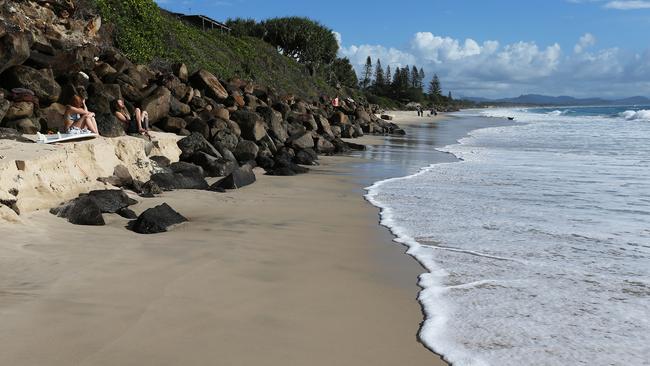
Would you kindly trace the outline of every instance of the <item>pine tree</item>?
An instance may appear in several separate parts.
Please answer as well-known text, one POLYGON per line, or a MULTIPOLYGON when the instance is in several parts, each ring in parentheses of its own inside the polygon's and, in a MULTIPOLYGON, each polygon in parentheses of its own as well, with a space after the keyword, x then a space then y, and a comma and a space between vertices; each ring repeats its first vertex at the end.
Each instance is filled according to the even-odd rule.
POLYGON ((423 68, 420 68, 419 73, 419 87, 421 88, 425 87, 424 86, 423 82, 425 78, 425 74, 423 68))
POLYGON ((372 60, 370 56, 368 56, 366 62, 362 79, 360 83, 360 87, 363 89, 367 89, 371 84, 372 73, 373 69, 372 60))
POLYGON ((386 72, 384 76, 384 82, 386 86, 391 86, 392 76, 390 65, 387 65, 386 72))
POLYGON ((412 67, 411 74, 411 87, 413 88, 417 88, 421 87, 419 81, 419 73, 417 68, 415 65, 412 67))
POLYGON ((376 63, 375 70, 375 80, 374 87, 379 90, 383 88, 385 85, 384 75, 384 71, 381 65, 381 62, 379 58, 376 63))
POLYGON ((439 102, 441 94, 441 88, 439 79, 436 73, 434 75, 429 85, 429 91, 428 89, 430 99, 434 102, 439 102))

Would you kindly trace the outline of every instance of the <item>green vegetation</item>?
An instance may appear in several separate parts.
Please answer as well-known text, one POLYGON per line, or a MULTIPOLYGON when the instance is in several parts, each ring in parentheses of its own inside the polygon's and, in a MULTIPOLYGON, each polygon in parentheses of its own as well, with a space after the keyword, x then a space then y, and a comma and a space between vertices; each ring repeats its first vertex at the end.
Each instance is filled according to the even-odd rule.
POLYGON ((232 35, 216 30, 204 31, 182 21, 162 10, 151 0, 92 0, 104 19, 115 26, 115 45, 132 60, 139 63, 153 63, 164 66, 178 62, 184 62, 190 70, 204 68, 224 79, 235 77, 254 81, 263 85, 271 86, 281 93, 292 93, 299 96, 317 96, 323 93, 332 95, 336 93, 333 87, 337 82, 336 75, 346 75, 337 67, 323 67, 320 73, 311 73, 309 68, 293 59, 279 53, 276 47, 257 37, 262 35, 254 20, 240 20, 232 35), (334 78, 328 82, 333 71, 334 78))

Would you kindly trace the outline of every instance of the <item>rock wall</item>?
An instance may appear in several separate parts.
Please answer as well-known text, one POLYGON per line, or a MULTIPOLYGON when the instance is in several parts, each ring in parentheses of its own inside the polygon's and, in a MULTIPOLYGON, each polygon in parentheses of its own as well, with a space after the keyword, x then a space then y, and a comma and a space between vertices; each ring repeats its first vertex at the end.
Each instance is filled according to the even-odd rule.
POLYGON ((43 209, 48 209, 91 190, 108 188, 103 184, 96 179, 113 175, 116 166, 124 164, 135 180, 148 181, 154 166, 150 156, 163 156, 172 161, 178 161, 180 150, 177 145, 178 136, 172 134, 154 133, 154 143, 137 137, 100 138, 82 142, 57 145, 28 144, 10 140, 0 140, 0 219, 17 220, 18 214, 43 209))

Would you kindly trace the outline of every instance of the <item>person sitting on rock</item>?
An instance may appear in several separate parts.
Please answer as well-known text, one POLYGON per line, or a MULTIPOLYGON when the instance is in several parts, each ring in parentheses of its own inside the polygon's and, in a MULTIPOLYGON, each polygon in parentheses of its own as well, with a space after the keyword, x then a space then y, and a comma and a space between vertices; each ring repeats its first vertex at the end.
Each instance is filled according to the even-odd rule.
POLYGON ((113 103, 113 109, 115 117, 124 125, 125 131, 129 134, 134 134, 139 133, 144 135, 148 135, 148 122, 149 120, 147 111, 142 111, 138 108, 135 108, 134 113, 130 113, 123 100, 121 99, 116 99, 113 103))
POLYGON ((74 95, 69 105, 67 105, 64 115, 64 133, 80 133, 85 131, 89 131, 98 135, 98 130, 97 123, 95 119, 95 113, 89 111, 85 103, 85 99, 78 95, 74 95))

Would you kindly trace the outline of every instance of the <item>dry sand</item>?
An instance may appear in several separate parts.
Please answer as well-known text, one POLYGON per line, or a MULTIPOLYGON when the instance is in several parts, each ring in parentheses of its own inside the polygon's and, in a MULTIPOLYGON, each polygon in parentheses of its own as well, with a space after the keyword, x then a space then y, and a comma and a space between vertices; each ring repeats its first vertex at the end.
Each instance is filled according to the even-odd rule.
POLYGON ((416 336, 422 316, 416 297, 416 276, 422 269, 377 226, 377 210, 365 202, 350 178, 337 174, 342 169, 340 162, 351 158, 328 158, 326 163, 308 175, 290 178, 261 176, 257 184, 226 194, 178 190, 136 205, 136 212, 165 201, 191 220, 168 233, 144 237, 125 230, 126 220, 112 216, 107 227, 77 227, 44 212, 28 213, 21 224, 0 224, 0 361, 1 365, 427 365, 444 364, 417 341, 416 336))

